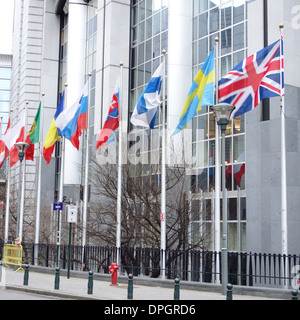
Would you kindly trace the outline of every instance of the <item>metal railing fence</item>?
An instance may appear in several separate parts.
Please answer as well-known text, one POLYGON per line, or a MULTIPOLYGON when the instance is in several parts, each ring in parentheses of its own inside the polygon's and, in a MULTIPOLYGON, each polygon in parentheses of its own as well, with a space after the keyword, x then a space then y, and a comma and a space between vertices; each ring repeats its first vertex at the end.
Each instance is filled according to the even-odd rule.
MULTIPOLYGON (((290 255, 251 253, 246 253, 228 252, 228 258, 229 282, 234 285, 281 288, 285 286, 291 287, 294 276, 293 272, 293 268, 300 265, 300 255, 290 255), (288 269, 288 275, 284 272, 288 269)), ((204 283, 221 283, 221 266, 222 262, 221 253, 210 251, 184 250, 166 250, 166 278, 171 279, 179 278, 183 281, 188 281, 204 283)), ((120 267, 121 273, 127 274, 131 273, 135 276, 143 277, 158 278, 161 273, 161 269, 160 264, 162 252, 160 249, 150 248, 120 248, 121 265, 120 267)), ((116 261, 117 253, 117 247, 86 246, 85 248, 79 246, 71 246, 71 270, 82 271, 92 271, 96 273, 109 273, 109 266, 116 261)), ((56 268, 57 245, 53 244, 38 244, 38 258, 37 263, 39 266, 56 268)), ((35 264, 34 258, 35 244, 31 243, 23 243, 23 263, 35 264)), ((68 245, 61 245, 60 252, 60 269, 67 269, 68 251, 68 245)), ((3 243, 4 242, 0 241, 0 257, 2 260, 3 243)))

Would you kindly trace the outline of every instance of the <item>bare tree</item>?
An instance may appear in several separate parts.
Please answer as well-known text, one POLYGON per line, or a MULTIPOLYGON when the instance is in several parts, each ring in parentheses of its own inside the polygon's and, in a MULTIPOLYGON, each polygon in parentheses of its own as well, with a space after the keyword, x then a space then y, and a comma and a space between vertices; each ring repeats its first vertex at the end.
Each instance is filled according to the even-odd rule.
MULTIPOLYGON (((122 187, 122 247, 132 248, 137 247, 160 248, 160 234, 161 192, 159 166, 151 165, 137 165, 133 166, 129 164, 123 166, 122 187)), ((93 168, 91 180, 92 190, 89 225, 87 229, 91 241, 99 244, 106 245, 115 246, 116 242, 117 180, 117 166, 109 164, 105 165, 99 165, 95 159, 92 163, 93 168)), ((189 242, 190 232, 190 204, 187 197, 187 193, 190 189, 190 178, 186 173, 184 168, 177 167, 167 169, 166 186, 167 184, 167 216, 166 220, 167 226, 167 249, 205 249, 206 241, 207 238, 205 234, 198 238, 196 243, 189 242)))

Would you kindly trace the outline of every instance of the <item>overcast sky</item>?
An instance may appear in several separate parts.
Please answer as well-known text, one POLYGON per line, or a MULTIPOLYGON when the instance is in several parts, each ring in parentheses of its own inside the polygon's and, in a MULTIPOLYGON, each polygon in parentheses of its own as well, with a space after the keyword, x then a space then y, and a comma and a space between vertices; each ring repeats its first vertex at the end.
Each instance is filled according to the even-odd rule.
POLYGON ((12 52, 12 38, 13 24, 14 0, 0 0, 0 54, 11 54, 12 52))

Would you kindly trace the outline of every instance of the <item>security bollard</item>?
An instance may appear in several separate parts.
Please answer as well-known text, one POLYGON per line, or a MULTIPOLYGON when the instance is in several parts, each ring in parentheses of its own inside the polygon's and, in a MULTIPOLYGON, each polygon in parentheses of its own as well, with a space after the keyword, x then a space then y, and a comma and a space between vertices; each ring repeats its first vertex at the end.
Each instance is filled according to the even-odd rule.
POLYGON ((127 298, 128 300, 132 300, 133 298, 133 275, 131 274, 129 274, 128 283, 128 294, 127 298))
POLYGON ((174 300, 180 300, 180 281, 177 277, 175 280, 174 289, 174 300))
POLYGON ((298 292, 299 291, 296 290, 292 291, 292 300, 298 300, 298 292))
POLYGON ((59 290, 60 278, 60 268, 57 267, 56 269, 55 278, 55 284, 54 288, 55 290, 59 290))
POLYGON ((93 271, 91 271, 89 272, 88 287, 88 294, 91 295, 93 294, 93 271))
POLYGON ((233 292, 232 294, 233 286, 231 284, 227 284, 227 296, 226 300, 233 300, 233 292))
POLYGON ((29 265, 25 265, 24 279, 23 284, 24 286, 28 286, 29 274, 29 265))

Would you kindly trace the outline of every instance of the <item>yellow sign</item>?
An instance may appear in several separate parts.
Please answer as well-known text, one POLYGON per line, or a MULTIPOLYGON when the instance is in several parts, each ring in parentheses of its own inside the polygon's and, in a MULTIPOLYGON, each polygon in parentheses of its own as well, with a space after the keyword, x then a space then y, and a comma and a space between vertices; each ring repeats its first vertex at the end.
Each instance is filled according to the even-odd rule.
POLYGON ((22 246, 16 245, 10 244, 12 245, 5 244, 3 250, 3 264, 7 266, 9 269, 9 265, 12 265, 20 267, 14 272, 21 270, 25 271, 24 270, 22 267, 22 246))

